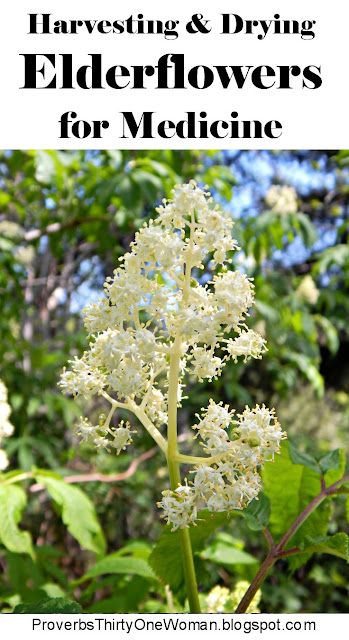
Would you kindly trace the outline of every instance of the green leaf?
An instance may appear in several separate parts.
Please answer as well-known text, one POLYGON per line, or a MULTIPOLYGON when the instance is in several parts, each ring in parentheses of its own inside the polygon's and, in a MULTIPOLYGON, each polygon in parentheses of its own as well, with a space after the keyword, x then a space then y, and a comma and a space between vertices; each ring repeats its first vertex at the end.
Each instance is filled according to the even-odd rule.
POLYGON ((308 554, 317 553, 323 553, 333 555, 341 558, 347 561, 349 560, 349 539, 347 533, 340 532, 332 536, 328 536, 311 539, 308 539, 303 551, 308 554))
POLYGON ((267 496, 261 493, 258 498, 253 499, 242 513, 244 517, 249 528, 256 531, 264 529, 268 525, 270 514, 270 502, 267 496))
POLYGON ((132 557, 122 557, 121 558, 117 551, 115 554, 111 554, 99 561, 83 576, 74 582, 74 584, 79 584, 91 578, 106 574, 118 574, 135 575, 150 579, 155 579, 156 577, 152 569, 144 559, 132 557))
POLYGON ((149 557, 152 548, 150 544, 142 540, 135 540, 128 543, 121 548, 112 555, 119 556, 130 556, 147 560, 149 557))
MULTIPOLYGON (((184 582, 183 568, 182 564, 179 560, 180 556, 180 535, 179 530, 172 532, 170 526, 166 526, 163 531, 149 558, 150 565, 164 584, 168 584, 174 592, 179 591, 184 582)), ((196 527, 190 528, 190 535, 193 552, 197 553, 202 550, 206 541, 213 532, 227 522, 227 515, 224 513, 214 514, 204 511, 199 514, 200 519, 196 527)))
POLYGON ((16 606, 13 613, 20 614, 28 614, 32 613, 39 614, 49 614, 53 613, 60 614, 68 614, 79 613, 82 611, 81 607, 77 602, 65 599, 66 598, 47 598, 34 603, 23 603, 16 606))
POLYGON ((292 362, 301 372, 310 383, 320 398, 324 393, 324 381, 322 376, 315 365, 311 359, 303 354, 293 352, 288 349, 284 349, 282 353, 283 357, 290 362, 292 362))
MULTIPOLYGON (((269 526, 273 535, 278 539, 287 531, 296 518, 305 508, 315 496, 321 492, 321 475, 310 468, 300 464, 294 464, 290 456, 288 443, 284 442, 281 447, 281 455, 276 457, 274 462, 266 463, 263 470, 264 491, 270 500, 271 510, 269 526)), ((314 538, 326 535, 329 523, 331 511, 331 503, 329 499, 321 503, 306 520, 289 542, 289 546, 303 546, 305 539, 309 537, 314 538)), ((294 568, 304 563, 309 556, 302 554, 302 559, 297 556, 289 558, 290 565, 294 568)))
POLYGON ((289 441, 289 452, 291 460, 295 464, 300 464, 304 466, 317 472, 320 472, 319 464, 316 459, 312 456, 306 453, 297 450, 295 446, 289 441))
POLYGON ((329 470, 337 470, 340 465, 340 449, 336 449, 331 451, 324 456, 319 460, 319 465, 322 472, 324 473, 329 470))
POLYGON ((318 462, 325 471, 325 481, 327 486, 331 485, 341 478, 342 478, 345 472, 346 464, 346 453, 344 449, 337 449, 325 456, 318 462))
MULTIPOLYGON (((112 576, 113 582, 109 582, 112 589, 112 595, 106 599, 92 601, 92 604, 85 608, 86 613, 122 613, 126 612, 130 613, 139 611, 139 605, 149 594, 149 581, 139 576, 134 576, 125 582, 125 578, 121 578, 115 585, 115 576, 112 576)), ((97 584, 100 589, 100 579, 97 584)))
POLYGON ((34 556, 30 534, 25 531, 21 531, 17 526, 27 502, 26 494, 20 486, 0 484, 0 540, 7 549, 15 553, 25 553, 34 556))
POLYGON ((253 556, 246 552, 241 548, 242 546, 240 541, 227 534, 222 535, 218 534, 215 540, 200 553, 200 557, 203 559, 208 560, 217 564, 229 566, 231 565, 242 564, 247 565, 256 564, 256 560, 253 556))
POLYGON ((339 345, 339 339, 338 332, 335 326, 326 317, 319 315, 315 315, 314 317, 318 324, 319 324, 325 335, 328 347, 331 353, 334 354, 338 351, 339 345))
POLYGON ((299 224, 302 237, 304 242, 306 246, 311 246, 316 242, 317 236, 316 229, 312 223, 308 215, 298 212, 297 217, 299 224))
POLYGON ((43 474, 41 470, 36 476, 37 483, 44 485, 51 497, 58 506, 61 512, 62 519, 72 536, 78 541, 82 548, 92 551, 99 555, 103 554, 105 550, 105 541, 103 533, 97 518, 93 504, 84 492, 78 487, 67 484, 63 480, 53 476, 53 474, 43 474))
POLYGON ((260 300, 256 300, 255 305, 256 310, 267 320, 271 322, 278 322, 280 316, 278 310, 273 307, 265 302, 260 300))

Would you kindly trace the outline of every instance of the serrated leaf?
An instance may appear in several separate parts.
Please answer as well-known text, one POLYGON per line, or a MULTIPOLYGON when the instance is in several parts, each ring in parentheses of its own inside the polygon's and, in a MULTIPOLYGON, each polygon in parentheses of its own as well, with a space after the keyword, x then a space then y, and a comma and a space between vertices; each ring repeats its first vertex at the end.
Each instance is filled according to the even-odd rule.
POLYGON ((48 474, 37 474, 36 477, 37 482, 44 485, 51 497, 61 510, 62 519, 72 536, 78 541, 82 548, 92 551, 99 555, 103 554, 105 550, 105 541, 103 533, 97 518, 93 504, 85 493, 78 487, 67 484, 63 480, 48 474))
POLYGON ((304 552, 308 554, 317 553, 323 553, 333 555, 349 561, 349 539, 347 533, 341 532, 332 536, 328 536, 311 539, 308 539, 305 545, 304 552))
POLYGON ((319 463, 317 461, 314 457, 304 452, 297 450, 295 446, 289 441, 289 454, 291 459, 294 464, 302 465, 319 473, 320 471, 319 463))
MULTIPOLYGON (((166 526, 163 531, 149 558, 149 562, 154 571, 164 584, 168 584, 174 592, 179 591, 184 582, 183 566, 180 557, 180 535, 179 530, 172 532, 170 526, 166 526)), ((215 530, 227 523, 227 516, 225 513, 213 514, 206 511, 199 514, 200 519, 196 527, 190 528, 190 534, 192 547, 194 554, 202 550, 206 541, 215 530)))
POLYGON ((34 603, 23 603, 16 606, 13 613, 18 614, 29 614, 33 613, 38 614, 50 614, 54 613, 59 614, 68 614, 79 613, 82 611, 81 607, 77 602, 62 598, 47 598, 34 603))
POLYGON ((117 551, 117 553, 109 555, 99 561, 83 576, 74 582, 74 584, 79 584, 91 578, 106 574, 118 574, 135 575, 150 579, 155 579, 156 577, 148 562, 141 558, 129 557, 120 557, 117 551))
POLYGON ((325 474, 325 481, 327 486, 331 485, 341 478, 342 478, 345 472, 346 464, 346 453, 344 449, 338 449, 328 455, 334 454, 334 459, 329 458, 328 463, 322 459, 322 464, 331 464, 332 461, 334 466, 329 466, 325 474), (338 455, 338 464, 335 466, 337 459, 338 455))
POLYGON ((26 553, 33 557, 33 549, 30 535, 28 532, 20 530, 18 526, 23 511, 27 502, 26 492, 20 487, 15 485, 10 485, 0 484, 0 542, 10 551, 17 553, 26 553))
POLYGON ((319 465, 321 469, 324 473, 329 470, 337 470, 340 465, 340 449, 336 449, 331 451, 324 456, 319 460, 319 465))
POLYGON ((267 496, 262 493, 256 498, 251 501, 247 507, 242 513, 244 517, 249 528, 256 531, 264 529, 268 525, 270 514, 270 502, 267 496))
MULTIPOLYGON (((310 502, 321 490, 321 476, 312 469, 300 464, 293 464, 290 456, 288 443, 283 443, 280 455, 276 457, 274 462, 266 463, 263 470, 264 491, 270 501, 271 511, 269 526, 273 535, 278 539, 287 531, 296 518, 310 502)), ((331 508, 330 500, 325 500, 310 515, 290 541, 289 546, 302 546, 305 539, 309 537, 313 538, 326 535, 329 523, 331 508)), ((301 559, 296 556, 289 559, 290 565, 294 568, 301 565, 307 560, 308 556, 304 553, 301 559)))

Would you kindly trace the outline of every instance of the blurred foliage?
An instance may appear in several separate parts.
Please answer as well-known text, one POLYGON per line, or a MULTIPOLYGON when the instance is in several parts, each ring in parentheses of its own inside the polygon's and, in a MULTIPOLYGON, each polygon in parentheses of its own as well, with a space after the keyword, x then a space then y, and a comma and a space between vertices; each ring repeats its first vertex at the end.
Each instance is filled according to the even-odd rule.
MULTIPOLYGON (((139 433, 130 452, 118 458, 84 448, 77 449, 71 427, 80 413, 78 405, 56 391, 58 372, 75 353, 81 353, 86 339, 80 321, 81 306, 99 291, 145 219, 154 214, 154 204, 168 195, 174 184, 193 178, 208 186, 236 218, 235 234, 242 249, 234 255, 234 266, 254 277, 257 305, 249 324, 267 338, 269 352, 258 362, 227 366, 220 380, 191 388, 180 418, 184 452, 186 430, 194 414, 212 396, 231 403, 239 410, 250 402, 273 404, 298 452, 295 460, 286 450, 265 475, 265 497, 249 507, 244 517, 211 519, 193 531, 200 588, 206 594, 216 583, 233 587, 237 580, 251 580, 266 550, 261 530, 267 523, 279 535, 289 523, 281 520, 296 514, 321 486, 319 460, 338 447, 348 452, 349 383, 348 353, 349 349, 349 152, 212 152, 168 151, 17 151, 0 153, 0 376, 8 387, 15 433, 5 444, 13 468, 32 474, 37 485, 5 473, 0 488, 0 563, 4 570, 0 585, 1 610, 25 612, 29 602, 40 611, 56 610, 100 612, 142 611, 147 612, 180 611, 184 605, 182 570, 175 556, 175 537, 161 527, 155 503, 168 480, 159 452, 128 472, 133 460, 153 447, 148 435, 139 433), (68 475, 93 474, 126 474, 126 480, 107 484, 96 479, 79 486, 63 481, 68 475), (273 197, 285 185, 290 186, 286 201, 273 197), (271 199, 270 186, 277 188, 271 199)), ((349 573, 342 560, 346 546, 345 497, 326 501, 297 541, 303 550, 296 558, 281 561, 282 572, 275 569, 263 588, 262 611, 347 611, 349 573)), ((335 454, 331 464, 343 465, 343 454, 335 454)), ((210 278, 210 264, 203 277, 210 278)), ((90 407, 98 415, 100 407, 90 407)))

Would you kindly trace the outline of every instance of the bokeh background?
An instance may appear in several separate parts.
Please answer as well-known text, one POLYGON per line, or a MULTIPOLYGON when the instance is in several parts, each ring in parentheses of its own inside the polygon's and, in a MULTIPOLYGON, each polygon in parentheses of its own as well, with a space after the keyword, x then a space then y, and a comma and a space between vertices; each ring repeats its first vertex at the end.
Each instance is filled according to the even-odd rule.
MULTIPOLYGON (((149 544, 158 538, 161 526, 156 505, 161 489, 167 486, 166 468, 149 437, 139 430, 132 446, 120 457, 78 446, 72 427, 80 412, 78 403, 61 395, 56 387, 61 369, 74 354, 80 354, 87 342, 80 315, 83 305, 100 296, 105 277, 111 274, 120 256, 127 250, 136 230, 154 213, 154 207, 178 183, 193 179, 206 186, 235 220, 235 235, 242 249, 234 254, 234 266, 254 278, 257 302, 248 323, 266 337, 269 349, 261 361, 227 365, 219 381, 190 387, 181 415, 181 438, 185 452, 187 428, 197 410, 207 404, 210 395, 239 408, 258 402, 274 407, 289 437, 302 451, 324 453, 336 447, 349 448, 349 322, 349 152, 303 151, 165 151, 12 151, 0 153, 0 378, 7 385, 15 433, 3 443, 13 469, 29 470, 34 466, 57 471, 74 483, 78 474, 81 486, 94 503, 111 552, 137 540, 149 544)), ((33 490, 22 525, 31 532, 39 553, 39 565, 35 569, 31 558, 0 551, 0 597, 6 603, 32 598, 48 583, 50 595, 60 595, 67 581, 78 578, 88 565, 89 557, 69 534, 45 493, 33 490)), ((262 611, 348 612, 349 571, 344 562, 332 556, 313 556, 306 565, 293 572, 281 562, 263 587, 262 611)), ((208 551, 200 579, 207 589, 217 584, 229 584, 238 578, 250 579, 266 549, 260 532, 249 531, 239 518, 228 526, 237 548, 246 552, 227 564, 208 551)), ((125 585, 116 577, 81 595, 88 611, 160 610, 155 596, 136 582, 129 590, 134 600, 125 604, 120 594, 125 585)), ((333 519, 332 532, 347 526, 340 511, 333 519)), ((91 416, 100 414, 101 407, 90 406, 91 416)), ((209 267, 203 278, 210 278, 209 267)))

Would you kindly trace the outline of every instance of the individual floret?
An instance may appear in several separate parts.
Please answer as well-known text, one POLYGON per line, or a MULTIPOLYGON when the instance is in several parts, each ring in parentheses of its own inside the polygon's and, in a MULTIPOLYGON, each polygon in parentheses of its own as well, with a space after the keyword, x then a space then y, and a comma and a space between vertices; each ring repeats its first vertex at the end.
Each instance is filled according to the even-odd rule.
POLYGON ((197 499, 195 491, 193 487, 186 485, 180 485, 175 491, 167 490, 162 492, 163 499, 158 503, 158 507, 163 509, 162 517, 172 526, 171 530, 174 531, 179 528, 187 528, 190 524, 194 523, 197 518, 197 499))

